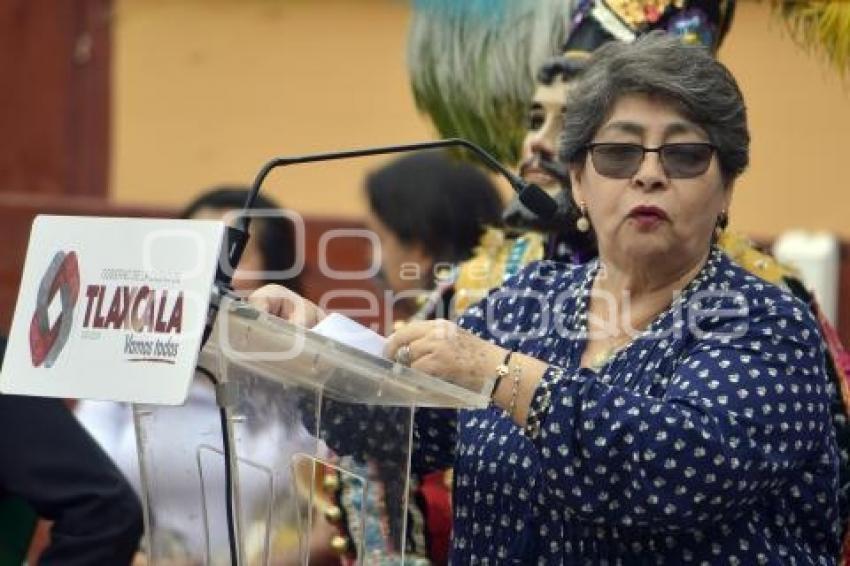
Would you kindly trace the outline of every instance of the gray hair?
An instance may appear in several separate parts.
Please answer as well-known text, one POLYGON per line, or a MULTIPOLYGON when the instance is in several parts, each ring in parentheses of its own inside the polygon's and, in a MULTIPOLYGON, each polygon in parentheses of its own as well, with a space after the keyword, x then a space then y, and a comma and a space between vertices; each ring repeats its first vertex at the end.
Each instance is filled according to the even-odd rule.
POLYGON ((723 64, 714 59, 709 50, 699 45, 683 45, 679 39, 660 32, 652 32, 629 44, 611 42, 598 49, 589 61, 586 68, 574 82, 567 96, 564 129, 561 140, 560 155, 565 162, 581 164, 585 158, 586 146, 613 111, 614 106, 623 95, 643 94, 669 101, 690 121, 705 130, 711 143, 716 146, 721 172, 727 185, 743 172, 749 161, 749 134, 743 97, 733 76, 723 64))

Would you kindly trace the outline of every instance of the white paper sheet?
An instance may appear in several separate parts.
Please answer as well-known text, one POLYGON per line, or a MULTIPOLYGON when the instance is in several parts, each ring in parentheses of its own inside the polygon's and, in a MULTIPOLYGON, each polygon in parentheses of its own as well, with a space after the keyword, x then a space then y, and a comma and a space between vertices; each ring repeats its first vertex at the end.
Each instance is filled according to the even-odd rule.
POLYGON ((330 338, 378 357, 384 357, 383 352, 387 339, 379 334, 349 318, 337 313, 331 313, 310 330, 315 333, 330 338))

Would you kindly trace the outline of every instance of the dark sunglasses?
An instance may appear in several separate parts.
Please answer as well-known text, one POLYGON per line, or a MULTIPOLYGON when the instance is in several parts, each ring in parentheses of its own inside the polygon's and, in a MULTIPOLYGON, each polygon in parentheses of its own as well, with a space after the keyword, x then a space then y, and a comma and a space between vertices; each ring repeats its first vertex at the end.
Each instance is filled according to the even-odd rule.
POLYGON ((712 143, 678 143, 664 144, 655 148, 648 148, 638 144, 626 143, 589 143, 585 148, 590 153, 594 168, 599 174, 609 178, 622 179, 630 178, 637 173, 647 152, 656 152, 665 171, 670 178, 691 178, 704 174, 708 168, 716 148, 712 143))

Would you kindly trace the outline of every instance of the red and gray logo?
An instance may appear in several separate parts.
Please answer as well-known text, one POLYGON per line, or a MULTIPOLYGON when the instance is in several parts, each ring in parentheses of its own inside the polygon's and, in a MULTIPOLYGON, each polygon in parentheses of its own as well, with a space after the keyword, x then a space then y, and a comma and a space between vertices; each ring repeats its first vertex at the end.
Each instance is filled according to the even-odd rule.
POLYGON ((73 313, 80 293, 80 280, 77 254, 73 251, 67 253, 57 251, 40 282, 35 309, 30 328, 30 343, 32 360, 34 367, 44 366, 49 368, 53 365, 68 339, 72 327, 73 313), (48 308, 58 293, 61 303, 61 311, 51 326, 48 308))

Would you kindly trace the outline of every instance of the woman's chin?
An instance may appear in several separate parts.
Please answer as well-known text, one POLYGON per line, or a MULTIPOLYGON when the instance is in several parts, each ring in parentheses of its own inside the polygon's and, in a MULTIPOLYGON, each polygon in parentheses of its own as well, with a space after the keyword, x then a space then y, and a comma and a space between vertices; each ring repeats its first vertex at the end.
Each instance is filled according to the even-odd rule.
POLYGON ((638 263, 646 261, 655 261, 668 255, 672 256, 678 252, 680 248, 669 231, 655 230, 653 231, 634 231, 626 237, 621 240, 620 255, 638 263))

